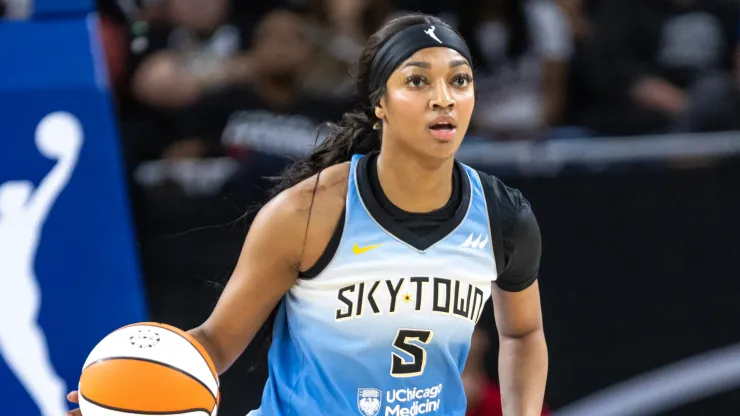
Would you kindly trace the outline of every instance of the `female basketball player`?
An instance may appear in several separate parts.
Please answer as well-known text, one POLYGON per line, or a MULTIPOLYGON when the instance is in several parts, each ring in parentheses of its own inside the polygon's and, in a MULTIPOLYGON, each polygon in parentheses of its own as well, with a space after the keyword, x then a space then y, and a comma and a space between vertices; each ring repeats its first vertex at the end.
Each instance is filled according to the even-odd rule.
POLYGON ((539 415, 542 407, 548 361, 542 323, 537 276, 540 253, 540 231, 526 199, 494 178, 456 162, 454 157, 468 127, 475 100, 470 54, 464 41, 447 25, 432 16, 410 15, 393 20, 371 37, 359 61, 358 85, 360 109, 345 116, 341 124, 311 156, 286 171, 276 197, 263 207, 253 222, 234 273, 209 320, 189 332, 205 346, 221 374, 238 358, 277 305, 268 360, 269 374, 260 408, 249 415, 465 415, 466 401, 461 377, 474 327, 491 293, 500 339, 500 377, 505 415, 539 415))

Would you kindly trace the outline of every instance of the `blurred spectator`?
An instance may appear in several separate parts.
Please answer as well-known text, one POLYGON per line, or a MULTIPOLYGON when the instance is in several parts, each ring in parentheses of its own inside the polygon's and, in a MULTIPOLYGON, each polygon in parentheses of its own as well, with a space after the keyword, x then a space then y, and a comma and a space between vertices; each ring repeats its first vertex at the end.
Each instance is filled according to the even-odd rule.
POLYGON ((736 83, 733 79, 733 57, 737 39, 738 13, 736 4, 730 0, 631 0, 627 1, 591 1, 584 4, 593 28, 581 36, 573 76, 581 85, 572 92, 577 101, 574 110, 581 123, 602 134, 621 135, 667 132, 692 132, 740 129, 740 97, 736 83))
POLYGON ((189 109, 183 112, 178 124, 184 135, 195 135, 220 146, 222 138, 233 148, 247 148, 256 147, 276 149, 298 143, 302 146, 310 146, 314 139, 317 125, 321 122, 337 120, 346 107, 346 102, 318 97, 305 91, 304 75, 314 62, 316 48, 310 39, 307 22, 300 14, 289 10, 279 9, 266 15, 256 30, 250 55, 253 60, 251 77, 238 84, 206 94, 189 109))
POLYGON ((472 127, 476 132, 493 134, 499 138, 529 137, 559 123, 565 106, 567 65, 572 51, 572 40, 566 19, 562 11, 554 2, 547 0, 498 0, 483 2, 476 0, 462 0, 458 8, 459 28, 471 47, 477 69, 475 82, 477 91, 476 104, 472 127))
POLYGON ((346 99, 355 92, 351 71, 361 52, 364 42, 373 33, 389 18, 393 9, 389 0, 306 0, 303 9, 310 23, 311 35, 316 47, 313 63, 304 74, 304 89, 315 95, 330 98, 346 99))
POLYGON ((101 10, 99 21, 99 34, 101 47, 105 56, 111 90, 114 98, 118 98, 125 93, 124 89, 128 87, 128 81, 126 77, 127 43, 126 26, 115 19, 115 17, 101 10))
POLYGON ((733 67, 735 78, 735 83, 740 86, 740 17, 738 20, 738 29, 735 40, 736 44, 735 48, 735 52, 734 69, 733 67))
POLYGON ((252 63, 247 54, 248 40, 251 31, 246 24, 230 12, 230 0, 160 0, 151 2, 141 11, 140 19, 132 24, 132 36, 131 47, 133 72, 131 84, 134 95, 140 102, 159 108, 180 109, 192 104, 208 91, 243 80, 250 76, 252 63))
MULTIPOLYGON (((131 1, 116 1, 118 8, 129 22, 130 32, 128 41, 127 72, 130 84, 129 93, 120 108, 120 128, 129 169, 133 169, 142 161, 156 159, 165 156, 184 158, 206 156, 213 152, 181 126, 181 112, 186 111, 204 97, 231 84, 243 82, 252 75, 251 62, 248 51, 253 29, 252 16, 247 18, 235 13, 231 0, 135 0, 131 1)), ((265 0, 258 9, 275 3, 269 0, 265 0)))
POLYGON ((588 37, 593 29, 584 8, 583 3, 585 1, 592 3, 596 2, 600 0, 556 0, 567 20, 573 39, 576 44, 583 39, 588 37))
POLYGON ((331 28, 335 35, 342 37, 347 37, 357 42, 362 43, 384 23, 393 10, 392 5, 389 0, 309 0, 309 10, 319 24, 331 28))
MULTIPOLYGON (((500 387, 488 377, 485 361, 490 350, 490 344, 489 333, 479 326, 475 330, 471 339, 471 346, 464 370, 462 375, 462 379, 468 404, 467 416, 503 416, 500 387)), ((542 415, 548 415, 549 412, 545 405, 542 411, 542 415)))

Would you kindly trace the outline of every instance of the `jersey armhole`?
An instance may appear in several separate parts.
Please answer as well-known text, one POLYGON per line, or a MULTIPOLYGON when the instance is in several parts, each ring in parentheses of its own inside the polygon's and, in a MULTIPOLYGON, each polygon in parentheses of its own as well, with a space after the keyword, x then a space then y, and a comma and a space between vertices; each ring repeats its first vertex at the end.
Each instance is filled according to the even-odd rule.
POLYGON ((497 276, 499 276, 503 273, 505 260, 504 255, 504 239, 500 211, 498 201, 499 203, 498 193, 492 181, 490 176, 482 172, 477 171, 483 189, 488 215, 489 230, 491 237, 494 257, 496 262, 497 276))
POLYGON ((340 244, 344 228, 345 223, 346 207, 343 209, 334 231, 324 251, 314 265, 305 271, 299 271, 298 277, 302 279, 311 279, 317 277, 326 267, 334 257, 337 250, 340 244))

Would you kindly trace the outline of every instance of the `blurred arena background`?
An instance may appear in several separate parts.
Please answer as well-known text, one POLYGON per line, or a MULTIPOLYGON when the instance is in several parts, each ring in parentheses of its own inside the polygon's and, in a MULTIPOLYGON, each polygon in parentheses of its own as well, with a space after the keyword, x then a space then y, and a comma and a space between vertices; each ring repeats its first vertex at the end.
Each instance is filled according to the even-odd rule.
MULTIPOLYGON (((546 405, 554 415, 740 415, 740 140, 740 8, 735 0, 173 0, 0 0, 0 129, 0 396, 4 414, 26 416, 54 414, 78 378, 83 361, 96 342, 115 328, 135 321, 154 320, 189 329, 206 319, 234 265, 254 208, 264 201, 269 176, 311 149, 318 124, 338 119, 353 103, 349 70, 365 38, 389 18, 406 10, 439 15, 457 27, 471 44, 476 61, 477 106, 473 124, 459 159, 496 174, 528 196, 540 222, 544 247, 540 280, 550 360, 546 405)), ((266 375, 259 346, 253 346, 222 378, 223 416, 243 415, 258 405, 266 375)), ((491 312, 480 320, 485 340, 475 343, 481 356, 465 370, 473 400, 496 391, 496 336, 491 312)), ((474 415, 497 415, 493 408, 474 415)))

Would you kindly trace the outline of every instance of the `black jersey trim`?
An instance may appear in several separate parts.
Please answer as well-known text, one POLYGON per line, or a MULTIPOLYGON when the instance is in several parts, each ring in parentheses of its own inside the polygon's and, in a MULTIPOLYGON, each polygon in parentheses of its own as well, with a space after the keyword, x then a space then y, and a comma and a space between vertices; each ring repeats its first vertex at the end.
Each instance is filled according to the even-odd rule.
POLYGON ((534 274, 526 280, 518 283, 512 283, 504 281, 496 282, 498 287, 505 291, 510 292, 519 292, 524 290, 530 287, 538 278, 538 274, 534 274))
POLYGON ((499 205, 500 194, 488 178, 486 174, 476 170, 482 187, 485 198, 486 207, 488 214, 489 231, 491 236, 493 253, 495 259, 498 279, 504 271, 505 265, 504 246, 503 242, 505 237, 503 232, 503 228, 501 218, 501 211, 499 205))
MULTIPOLYGON (((366 154, 357 163, 355 169, 355 184, 357 188, 359 198, 370 216, 380 227, 393 237, 413 248, 422 252, 441 241, 455 230, 463 221, 468 213, 471 201, 471 178, 456 161, 455 168, 461 176, 461 187, 462 198, 453 216, 446 220, 432 232, 422 235, 416 234, 394 220, 391 215, 384 210, 372 191, 370 180, 368 176, 368 162, 370 158, 366 154)), ((379 196, 386 199, 385 194, 379 196)))
POLYGON ((343 209, 334 231, 326 247, 314 265, 304 271, 299 271, 298 277, 302 279, 311 279, 317 277, 329 264, 334 257, 340 245, 343 233, 345 227, 346 207, 343 209))
POLYGON ((512 267, 517 267, 514 255, 517 249, 527 249, 526 242, 519 241, 515 233, 515 229, 519 220, 519 214, 522 207, 527 203, 519 191, 508 187, 495 177, 480 171, 476 171, 483 185, 492 237, 498 275, 495 283, 499 288, 508 292, 519 292, 531 286, 539 277, 538 270, 523 280, 518 278, 513 282, 507 279, 512 267), (515 247, 514 244, 525 244, 521 247, 515 247))

